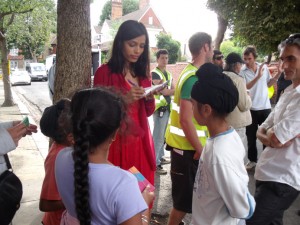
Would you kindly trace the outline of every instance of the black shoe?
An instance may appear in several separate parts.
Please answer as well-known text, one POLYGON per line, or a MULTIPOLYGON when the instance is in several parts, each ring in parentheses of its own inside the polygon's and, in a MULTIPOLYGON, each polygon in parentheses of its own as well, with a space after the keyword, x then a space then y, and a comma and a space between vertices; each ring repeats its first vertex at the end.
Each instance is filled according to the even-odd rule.
POLYGON ((166 175, 167 174, 167 170, 163 169, 164 168, 160 165, 159 164, 156 168, 156 173, 160 175, 166 175))

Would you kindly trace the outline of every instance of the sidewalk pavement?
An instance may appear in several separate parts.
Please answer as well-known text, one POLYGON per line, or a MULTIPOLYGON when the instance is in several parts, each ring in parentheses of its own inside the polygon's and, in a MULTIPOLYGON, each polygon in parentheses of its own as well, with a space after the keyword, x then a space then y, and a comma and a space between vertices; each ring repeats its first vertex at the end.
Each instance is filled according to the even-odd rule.
MULTIPOLYGON (((23 196, 20 209, 17 212, 13 220, 13 225, 40 225, 43 213, 39 211, 39 200, 44 174, 44 161, 47 155, 48 151, 49 140, 41 133, 38 125, 38 133, 22 138, 19 143, 17 149, 9 153, 10 160, 14 171, 21 180, 23 185, 23 196)), ((156 189, 155 194, 156 196, 152 211, 155 216, 167 218, 172 206, 170 168, 170 164, 164 166, 168 171, 168 175, 155 175, 155 185, 156 189)), ((0 121, 22 120, 24 116, 28 116, 30 123, 35 124, 34 120, 30 117, 30 113, 26 107, 12 90, 14 99, 17 105, 10 107, 0 107, 0 121)), ((296 214, 300 207, 300 195, 292 206, 286 212, 284 218, 284 225, 298 225, 300 217, 296 214)), ((250 181, 249 186, 251 193, 254 193, 255 182, 252 170, 249 174, 250 181)), ((0 104, 4 103, 4 91, 3 84, 0 80, 0 104)), ((191 219, 191 215, 189 213, 184 220, 188 224, 191 219)), ((169 152, 166 152, 166 157, 169 157, 169 152)), ((152 123, 151 118, 148 122, 152 123)), ((260 147, 260 153, 262 148, 260 147)))
MULTIPOLYGON (((36 225, 41 224, 41 220, 43 213, 39 211, 39 200, 44 174, 44 160, 47 154, 49 144, 48 140, 38 129, 38 133, 25 137, 20 140, 17 148, 9 153, 9 157, 14 171, 23 183, 23 195, 20 208, 17 212, 12 222, 13 225, 36 225)), ((14 100, 17 104, 10 107, 0 107, 0 121, 2 122, 14 120, 21 120, 27 115, 31 124, 36 124, 30 116, 28 110, 13 91, 13 96, 14 100)), ((0 104, 4 103, 4 93, 3 82, 0 80, 0 104)))

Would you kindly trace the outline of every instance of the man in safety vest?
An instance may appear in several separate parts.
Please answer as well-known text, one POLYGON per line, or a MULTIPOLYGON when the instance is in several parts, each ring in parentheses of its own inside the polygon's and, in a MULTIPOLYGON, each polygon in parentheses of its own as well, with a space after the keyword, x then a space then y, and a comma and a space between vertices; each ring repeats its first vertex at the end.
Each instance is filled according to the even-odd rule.
POLYGON ((203 32, 197 32, 189 40, 189 47, 192 57, 192 62, 187 65, 181 73, 175 89, 174 100, 172 103, 172 107, 170 117, 170 122, 166 132, 166 144, 172 148, 171 153, 171 169, 172 191, 173 206, 169 218, 168 225, 176 225, 180 224, 186 213, 192 213, 192 198, 194 182, 200 156, 204 145, 208 136, 207 127, 198 125, 193 115, 193 109, 191 99, 191 90, 194 84, 197 80, 195 73, 204 63, 211 62, 213 54, 212 40, 211 36, 203 32))
POLYGON ((152 70, 152 81, 154 85, 164 82, 168 81, 168 87, 160 91, 158 95, 155 95, 155 99, 156 107, 153 116, 154 125, 153 134, 154 145, 156 154, 156 173, 160 175, 167 174, 167 170, 163 169, 162 165, 171 162, 163 157, 164 153, 165 133, 169 118, 170 113, 171 97, 174 93, 174 87, 172 83, 172 75, 169 71, 165 70, 168 63, 169 58, 167 49, 161 49, 156 52, 157 63, 157 67, 152 70))

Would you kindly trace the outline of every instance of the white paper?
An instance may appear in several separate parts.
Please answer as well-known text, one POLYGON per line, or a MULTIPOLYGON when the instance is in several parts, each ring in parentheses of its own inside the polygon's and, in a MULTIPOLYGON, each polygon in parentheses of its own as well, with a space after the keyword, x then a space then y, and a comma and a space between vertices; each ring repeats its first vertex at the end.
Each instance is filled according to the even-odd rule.
POLYGON ((168 81, 167 81, 163 83, 158 85, 152 85, 151 87, 145 88, 144 98, 146 96, 147 96, 152 92, 163 90, 164 88, 168 86, 168 81))

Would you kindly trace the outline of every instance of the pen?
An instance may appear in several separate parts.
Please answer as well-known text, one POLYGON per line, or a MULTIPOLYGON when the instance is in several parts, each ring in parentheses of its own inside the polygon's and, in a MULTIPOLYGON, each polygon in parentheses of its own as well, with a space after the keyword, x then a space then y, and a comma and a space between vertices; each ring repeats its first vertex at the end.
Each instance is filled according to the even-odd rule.
POLYGON ((127 80, 131 85, 136 87, 139 86, 130 80, 127 80))

